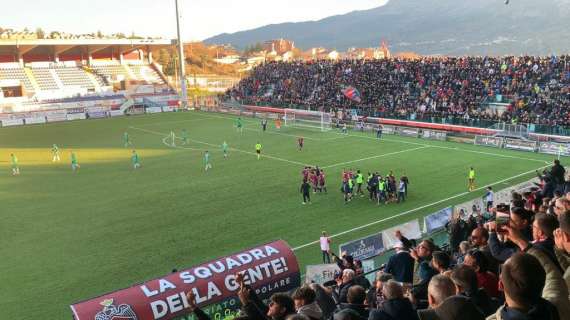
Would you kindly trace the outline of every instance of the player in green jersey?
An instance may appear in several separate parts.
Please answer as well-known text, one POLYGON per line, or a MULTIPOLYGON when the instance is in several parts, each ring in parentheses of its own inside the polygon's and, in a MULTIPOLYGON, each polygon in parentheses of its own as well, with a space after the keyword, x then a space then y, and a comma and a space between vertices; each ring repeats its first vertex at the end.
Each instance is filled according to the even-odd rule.
POLYGON ((228 145, 225 140, 222 145, 222 149, 224 156, 225 159, 229 158, 228 157, 229 146, 228 145))
POLYGON ((58 146, 55 144, 54 143, 51 150, 52 154, 52 162, 57 162, 61 161, 60 156, 60 152, 58 146))
POLYGON ((73 172, 77 172, 79 170, 80 166, 78 162, 76 153, 72 151, 71 152, 71 165, 73 172))
POLYGON ((212 165, 210 161, 210 155, 208 151, 205 151, 203 158, 204 166, 205 167, 205 171, 207 171, 212 168, 212 165))
POLYGON ((135 170, 141 167, 140 160, 138 153, 137 154, 136 150, 133 150, 132 152, 131 161, 135 170))
POLYGON ((236 121, 236 127, 238 132, 242 133, 243 131, 243 122, 241 118, 242 117, 238 117, 236 121))
POLYGON ((123 140, 124 146, 125 148, 132 145, 132 141, 131 143, 130 138, 128 132, 125 131, 123 135, 123 140))
POLYGON ((189 143, 189 137, 188 133, 186 129, 182 129, 181 136, 183 144, 185 145, 189 143))
POLYGON ((20 171, 18 163, 18 159, 15 154, 12 153, 11 156, 12 171, 12 175, 19 175, 20 173, 20 171))

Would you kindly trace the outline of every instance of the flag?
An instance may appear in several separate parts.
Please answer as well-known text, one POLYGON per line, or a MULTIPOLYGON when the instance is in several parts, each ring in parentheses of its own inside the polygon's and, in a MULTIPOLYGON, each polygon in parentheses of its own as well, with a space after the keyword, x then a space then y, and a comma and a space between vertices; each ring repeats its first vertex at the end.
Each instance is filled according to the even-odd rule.
POLYGON ((361 95, 359 91, 355 88, 351 86, 347 86, 349 87, 345 87, 341 90, 344 95, 344 96, 353 101, 360 103, 362 99, 361 100, 361 95))

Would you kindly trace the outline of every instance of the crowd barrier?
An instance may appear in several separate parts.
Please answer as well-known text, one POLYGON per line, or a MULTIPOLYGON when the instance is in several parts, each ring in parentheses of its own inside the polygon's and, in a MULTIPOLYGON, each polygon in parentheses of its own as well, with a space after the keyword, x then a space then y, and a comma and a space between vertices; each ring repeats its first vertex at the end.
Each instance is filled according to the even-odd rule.
MULTIPOLYGON (((55 122, 72 121, 90 119, 99 119, 113 117, 125 116, 126 112, 119 110, 112 110, 106 107, 94 107, 90 108, 76 108, 56 110, 40 112, 33 112, 15 115, 4 115, 4 119, 0 114, 0 127, 9 127, 36 124, 41 124, 55 122)), ((173 106, 163 106, 161 107, 154 107, 142 108, 138 111, 130 112, 129 114, 135 114, 171 112, 177 111, 177 108, 173 106)))

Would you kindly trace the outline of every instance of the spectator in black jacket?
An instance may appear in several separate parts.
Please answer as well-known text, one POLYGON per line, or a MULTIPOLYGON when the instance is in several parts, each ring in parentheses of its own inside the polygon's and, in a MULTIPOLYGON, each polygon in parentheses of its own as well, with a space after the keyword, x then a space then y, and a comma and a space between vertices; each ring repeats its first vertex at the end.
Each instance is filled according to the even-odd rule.
POLYGON ((337 303, 348 303, 347 297, 349 289, 355 284, 354 280, 355 274, 354 270, 350 269, 344 269, 341 276, 337 280, 337 287, 335 291, 336 295, 336 299, 337 303))
POLYGON ((354 285, 349 288, 347 295, 347 303, 341 303, 339 306, 339 311, 342 310, 349 309, 354 311, 358 313, 361 320, 368 320, 369 310, 368 312, 367 307, 365 304, 366 296, 366 292, 364 288, 358 285, 354 285))
POLYGON ((323 319, 331 319, 336 309, 336 303, 329 291, 331 289, 326 288, 321 285, 313 283, 309 286, 315 291, 316 297, 316 301, 323 313, 323 319))
POLYGON ((402 242, 398 241, 395 245, 396 253, 390 257, 384 271, 387 273, 392 274, 395 280, 402 283, 413 283, 414 264, 414 260, 405 246, 402 242))
POLYGON ((372 310, 370 313, 369 320, 392 320, 396 319, 401 320, 417 320, 418 316, 411 303, 410 300, 404 297, 404 292, 402 286, 397 282, 393 280, 389 280, 383 287, 383 293, 386 299, 378 310, 372 310))
POLYGON ((452 254, 458 252, 460 242, 466 240, 466 235, 468 228, 466 222, 462 220, 461 215, 454 213, 451 220, 444 226, 449 234, 450 248, 452 254))
POLYGON ((561 165, 559 160, 554 160, 554 164, 550 171, 550 174, 556 186, 556 191, 558 191, 563 192, 565 183, 565 168, 561 165))
POLYGON ((355 284, 362 286, 365 290, 368 290, 371 286, 370 282, 369 281, 364 275, 364 271, 361 260, 356 260, 354 261, 355 271, 355 284))

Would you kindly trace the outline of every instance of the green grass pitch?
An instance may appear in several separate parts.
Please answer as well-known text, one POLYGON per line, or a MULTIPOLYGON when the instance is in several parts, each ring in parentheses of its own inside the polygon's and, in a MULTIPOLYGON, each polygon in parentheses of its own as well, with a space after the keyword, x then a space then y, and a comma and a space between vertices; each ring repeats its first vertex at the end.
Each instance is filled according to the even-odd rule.
POLYGON ((274 129, 272 123, 264 134, 257 119, 245 119, 245 129, 241 135, 234 127, 234 119, 229 115, 189 112, 94 120, 0 129, 0 258, 0 309, 5 319, 71 319, 69 304, 169 273, 174 268, 180 269, 275 239, 284 239, 295 249, 302 266, 320 262, 319 244, 305 245, 318 239, 322 230, 341 235, 333 239, 333 248, 344 242, 426 215, 452 204, 457 204, 484 194, 484 186, 493 185, 497 190, 533 177, 534 171, 551 163, 551 156, 481 147, 471 145, 389 136, 378 142, 372 134, 351 133, 346 137, 335 131, 327 132, 293 128, 274 129), (339 190, 343 167, 385 173, 392 169, 398 177, 404 170, 410 178, 409 200, 404 203, 379 207, 360 197, 345 206, 339 190), (299 189, 302 164, 320 165, 327 173, 328 194, 313 195, 313 204, 303 206, 299 189), (191 143, 173 148, 165 144, 165 138, 171 130, 179 134, 184 127, 188 130, 191 143), (466 195, 468 166, 476 166, 479 190, 466 195), (11 176, 10 155, 13 151, 19 157, 21 176, 11 176), (133 170, 130 160, 131 150, 136 149, 141 157, 142 169, 133 170), (71 150, 77 153, 81 169, 76 174, 71 171, 69 155, 71 150), (52 163, 50 149, 55 142, 61 149, 62 163, 52 163), (204 173, 202 152, 210 149, 213 168, 204 173), (128 131, 135 147, 123 148, 123 131, 128 131), (223 159, 220 145, 226 140, 231 149, 228 160, 223 159), (259 140, 263 145, 263 158, 257 161, 254 146, 259 140), (305 150, 298 152, 296 137, 305 136, 305 150))

